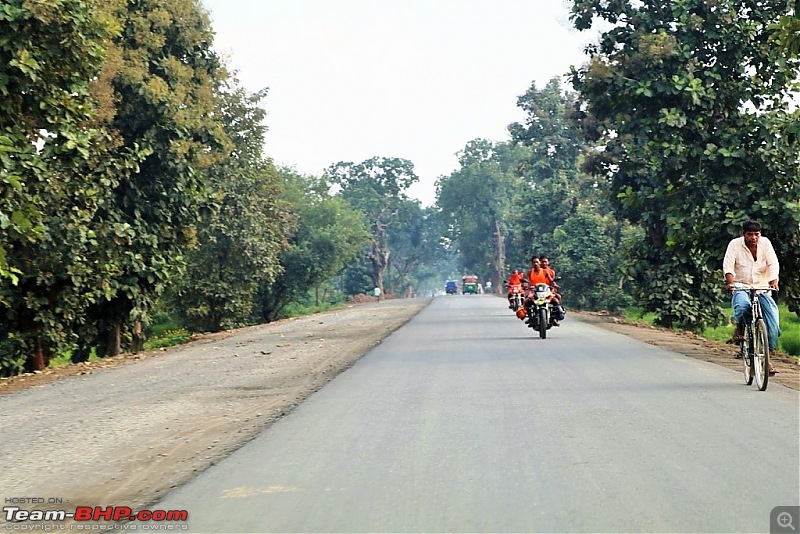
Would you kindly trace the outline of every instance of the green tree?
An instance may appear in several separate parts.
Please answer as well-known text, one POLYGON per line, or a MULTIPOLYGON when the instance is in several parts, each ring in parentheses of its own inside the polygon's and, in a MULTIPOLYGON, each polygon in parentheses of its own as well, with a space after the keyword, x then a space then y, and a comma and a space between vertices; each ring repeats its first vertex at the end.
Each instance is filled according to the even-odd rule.
POLYGON ((41 198, 46 193, 44 185, 52 174, 63 168, 86 167, 92 140, 100 133, 83 128, 94 111, 90 80, 99 74, 104 57, 103 42, 113 30, 92 13, 91 6, 80 0, 66 1, 49 4, 7 0, 0 11, 0 58, 4 67, 0 82, 0 155, 2 162, 0 181, 4 193, 0 198, 0 228, 3 232, 0 244, 0 279, 6 278, 6 282, 17 283, 20 270, 8 264, 8 247, 33 244, 43 241, 47 231, 48 198, 41 198))
POLYGON ((372 264, 372 282, 384 293, 384 273, 388 265, 391 252, 388 246, 390 228, 396 223, 400 204, 407 199, 406 190, 419 179, 414 172, 412 162, 398 158, 374 157, 361 163, 339 162, 329 167, 325 172, 325 178, 335 185, 339 186, 341 196, 356 209, 364 213, 372 236, 372 241, 368 256, 372 264))
POLYGON ((520 165, 523 175, 530 184, 556 177, 561 173, 567 173, 571 176, 577 174, 577 161, 586 145, 579 124, 573 118, 577 94, 563 90, 559 78, 553 78, 541 89, 537 89, 535 82, 517 101, 517 105, 527 116, 524 123, 512 123, 508 128, 512 140, 529 148, 529 155, 520 165))
POLYGON ((314 289, 316 303, 319 304, 319 290, 321 285, 333 279, 363 248, 371 239, 363 219, 363 214, 351 208, 342 198, 329 196, 327 182, 310 177, 302 176, 284 168, 281 172, 286 192, 283 197, 290 206, 295 227, 289 238, 289 245, 280 255, 281 273, 273 283, 262 283, 258 296, 257 308, 260 318, 268 322, 282 317, 287 305, 314 289))
POLYGON ((43 2, 8 0, 0 8, 0 59, 5 67, 0 79, 0 235, 0 354, 0 367, 14 373, 24 365, 30 370, 43 369, 50 354, 73 347, 76 338, 74 328, 82 319, 87 306, 109 294, 101 281, 111 268, 107 263, 95 261, 94 252, 104 231, 93 219, 109 198, 107 188, 129 174, 148 151, 139 147, 120 148, 118 140, 104 120, 103 97, 110 59, 107 44, 121 31, 113 18, 90 1, 74 0, 43 2))
POLYGON ((579 171, 579 158, 585 147, 580 125, 573 117, 576 95, 563 89, 558 79, 553 77, 542 89, 537 88, 535 82, 518 100, 517 104, 527 115, 525 122, 509 124, 509 132, 514 143, 528 148, 528 156, 520 162, 519 171, 526 184, 515 198, 511 222, 513 230, 509 236, 510 259, 515 263, 528 264, 529 257, 534 253, 547 253, 558 263, 557 242, 552 233, 574 213, 580 200, 596 202, 597 195, 595 184, 579 171))
POLYGON ((392 252, 387 270, 389 274, 388 292, 397 295, 409 296, 418 293, 422 281, 430 277, 429 267, 441 257, 444 251, 440 244, 440 227, 436 224, 437 216, 435 208, 422 208, 417 200, 405 200, 399 204, 397 223, 389 235, 389 247, 392 252))
MULTIPOLYGON (((782 110, 773 115, 778 134, 776 138, 770 139, 776 143, 774 149, 780 152, 791 162, 792 155, 797 156, 800 152, 800 108, 795 108, 793 112, 787 113, 782 110)), ((782 53, 791 58, 800 58, 800 0, 794 0, 794 16, 783 16, 777 24, 770 27, 775 31, 770 38, 770 42, 777 45, 782 53)), ((797 250, 800 250, 800 227, 794 238, 787 239, 782 252, 784 272, 791 270, 796 273, 800 267, 797 250)), ((800 277, 781 277, 781 283, 783 287, 790 296, 789 307, 800 316, 800 284, 800 277)), ((800 158, 795 158, 795 168, 800 167, 800 158)), ((795 84, 795 91, 799 87, 795 84)), ((775 172, 781 172, 780 168, 775 172)))
POLYGON ((216 95, 227 74, 212 48, 213 36, 208 15, 198 0, 141 0, 130 2, 116 0, 107 7, 122 30, 109 46, 110 56, 115 58, 114 68, 109 76, 108 101, 114 103, 109 124, 119 138, 122 148, 140 147, 149 154, 131 175, 110 184, 112 199, 99 209, 94 221, 106 230, 99 238, 102 245, 97 261, 114 267, 104 283, 109 294, 106 299, 91 308, 84 337, 88 346, 100 343, 100 354, 120 353, 122 325, 138 321, 146 312, 155 296, 161 293, 182 264, 184 251, 194 243, 204 185, 204 169, 224 153, 227 143, 216 108, 216 95))
POLYGON ((625 293, 618 286, 620 275, 617 271, 619 258, 616 252, 620 237, 618 225, 604 202, 601 184, 579 169, 586 146, 576 111, 577 95, 563 89, 557 77, 540 89, 534 84, 518 100, 518 105, 527 115, 525 122, 510 124, 509 129, 513 141, 528 148, 530 154, 519 166, 526 185, 516 198, 512 216, 511 257, 518 264, 527 265, 530 255, 543 253, 549 256, 558 276, 562 277, 561 287, 566 306, 587 309, 616 309, 626 302, 625 293))
POLYGON ((793 15, 785 15, 775 24, 770 28, 777 31, 770 37, 770 42, 778 46, 782 52, 790 56, 795 57, 800 56, 800 0, 794 0, 794 11, 793 15))
POLYGON ((280 272, 279 254, 286 244, 289 214, 286 203, 280 199, 282 181, 277 170, 263 155, 264 136, 268 127, 263 123, 266 113, 258 104, 266 97, 266 89, 250 95, 232 78, 220 95, 221 101, 219 111, 226 133, 233 143, 233 148, 226 158, 208 168, 206 184, 209 197, 208 206, 198 224, 197 245, 186 256, 186 273, 179 285, 175 308, 193 328, 215 331, 244 325, 251 319, 254 297, 260 285, 272 283, 280 272))
POLYGON ((525 156, 525 150, 506 143, 494 143, 487 140, 477 139, 469 142, 459 154, 460 168, 437 182, 437 204, 447 227, 451 246, 458 250, 463 268, 469 272, 491 281, 495 288, 500 287, 503 276, 506 259, 505 247, 509 213, 513 197, 523 184, 516 174, 519 164, 525 156))
POLYGON ((557 275, 563 279, 559 284, 563 289, 565 305, 582 309, 607 309, 616 311, 632 304, 632 300, 620 286, 621 276, 619 272, 620 257, 616 253, 619 247, 617 224, 612 215, 600 215, 594 207, 587 204, 581 204, 572 216, 554 231, 556 247, 553 254, 559 261, 555 264, 557 275))
POLYGON ((577 29, 587 29, 599 18, 613 25, 589 51, 593 57, 585 67, 573 71, 573 85, 581 94, 586 137, 602 150, 594 150, 586 168, 608 181, 618 215, 644 228, 646 237, 628 273, 636 280, 642 302, 666 326, 678 322, 695 329, 720 320, 717 303, 721 297, 720 264, 728 239, 740 232, 740 223, 749 218, 760 218, 784 263, 782 277, 796 308, 797 304, 797 263, 800 184, 797 155, 780 147, 776 119, 786 114, 791 83, 797 78, 798 60, 783 56, 770 44, 771 24, 786 13, 786 1, 749 2, 741 0, 628 1, 574 0, 572 18, 577 29))

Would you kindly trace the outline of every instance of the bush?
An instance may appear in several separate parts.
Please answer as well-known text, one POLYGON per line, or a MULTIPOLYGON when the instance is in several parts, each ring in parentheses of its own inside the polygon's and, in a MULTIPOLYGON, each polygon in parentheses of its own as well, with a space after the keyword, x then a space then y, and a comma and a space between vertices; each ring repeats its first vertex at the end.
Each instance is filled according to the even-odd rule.
MULTIPOLYGON (((794 356, 800 357, 800 317, 789 310, 786 304, 779 304, 780 325, 782 332, 778 342, 778 350, 794 356)), ((721 307, 725 320, 722 325, 704 329, 701 335, 707 339, 715 341, 724 341, 730 338, 733 332, 732 317, 732 311, 728 305, 721 307)))
POLYGON ((19 355, 20 353, 13 339, 4 339, 0 341, 0 376, 4 377, 17 375, 23 372, 26 358, 19 355))

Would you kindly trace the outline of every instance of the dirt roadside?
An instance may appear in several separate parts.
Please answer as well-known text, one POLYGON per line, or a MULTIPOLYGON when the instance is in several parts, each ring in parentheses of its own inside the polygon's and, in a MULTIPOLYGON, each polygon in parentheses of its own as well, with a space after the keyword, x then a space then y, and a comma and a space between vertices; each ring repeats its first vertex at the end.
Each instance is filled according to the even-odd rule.
MULTIPOLYGON (((689 332, 681 332, 635 323, 628 322, 605 313, 583 312, 574 312, 568 316, 617 332, 658 347, 738 371, 742 370, 741 360, 735 358, 739 348, 735 345, 710 341, 689 332)), ((800 390, 800 360, 784 353, 771 353, 771 359, 777 371, 776 375, 769 378, 769 383, 778 383, 791 389, 800 390)))
MULTIPOLYGON (((66 509, 77 506, 130 506, 134 511, 147 508, 171 490, 238 449, 348 367, 426 306, 430 299, 409 299, 354 305, 331 312, 202 337, 184 346, 0 380, 0 426, 4 433, 0 445, 0 498, 63 498, 66 509)), ((607 315, 571 312, 568 318, 587 322, 666 349, 738 370, 733 346, 707 341, 693 335, 628 324, 607 315)), ((795 359, 779 354, 774 359, 780 373, 770 380, 800 390, 800 366, 795 359)), ((48 506, 24 504, 23 509, 48 506)))
POLYGON ((61 499, 67 512, 78 506, 128 506, 134 511, 146 509, 170 491, 238 449, 350 366, 424 308, 431 299, 405 299, 350 305, 334 311, 201 337, 185 345, 0 380, 0 460, 0 501, 26 510, 55 508, 47 501, 61 499))

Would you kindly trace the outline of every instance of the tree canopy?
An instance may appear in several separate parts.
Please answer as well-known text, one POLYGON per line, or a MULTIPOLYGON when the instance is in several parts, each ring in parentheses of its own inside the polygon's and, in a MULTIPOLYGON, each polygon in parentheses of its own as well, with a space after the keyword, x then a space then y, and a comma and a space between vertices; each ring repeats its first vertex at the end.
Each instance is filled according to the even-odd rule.
POLYGON ((460 256, 465 273, 477 274, 490 281, 494 287, 500 287, 504 275, 506 259, 506 243, 509 215, 512 203, 523 183, 517 175, 517 168, 525 155, 525 151, 508 143, 494 143, 488 140, 476 139, 468 143, 462 151, 458 153, 460 168, 448 176, 440 178, 437 184, 437 202, 448 230, 448 237, 460 256))
POLYGON ((397 221, 399 206, 407 197, 406 190, 419 179, 415 173, 413 163, 402 158, 374 157, 360 163, 339 162, 329 167, 324 174, 325 178, 340 188, 340 194, 350 205, 364 213, 365 219, 372 235, 372 242, 368 255, 373 267, 372 271, 373 283, 383 294, 384 290, 383 276, 388 264, 391 252, 388 246, 388 229, 397 221))
POLYGON ((654 0, 609 3, 599 0, 575 0, 571 16, 577 29, 589 29, 599 18, 611 26, 589 50, 592 59, 584 68, 573 70, 573 84, 580 93, 586 137, 596 145, 587 168, 609 183, 617 215, 643 227, 646 233, 627 272, 637 283, 641 300, 666 326, 678 321, 693 329, 718 321, 722 254, 730 238, 741 233, 741 223, 750 218, 759 219, 785 262, 782 276, 790 298, 797 307, 797 264, 800 181, 797 153, 780 144, 780 120, 787 115, 792 84, 796 80, 798 63, 771 46, 772 24, 786 14, 785 1, 745 2, 739 0, 663 2, 654 0))
POLYGON ((281 199, 282 181, 277 169, 263 154, 264 135, 267 129, 264 120, 266 113, 260 104, 267 94, 266 89, 249 95, 234 79, 229 79, 219 94, 218 113, 232 145, 230 152, 206 171, 205 193, 208 197, 197 225, 197 244, 187 253, 185 274, 177 285, 177 299, 181 304, 177 309, 189 325, 204 331, 216 331, 248 324, 252 316, 254 300, 253 295, 260 285, 273 283, 282 271, 279 255, 286 245, 291 229, 289 222, 291 206, 281 199))

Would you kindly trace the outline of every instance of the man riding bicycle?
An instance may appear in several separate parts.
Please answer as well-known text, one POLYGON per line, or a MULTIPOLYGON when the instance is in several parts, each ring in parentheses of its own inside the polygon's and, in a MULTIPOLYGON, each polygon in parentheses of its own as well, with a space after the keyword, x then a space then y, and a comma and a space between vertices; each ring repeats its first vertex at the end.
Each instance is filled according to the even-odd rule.
MULTIPOLYGON (((769 239, 761 235, 761 225, 753 220, 743 223, 743 236, 730 241, 723 260, 723 270, 728 290, 733 292, 731 303, 733 309, 736 328, 733 339, 737 344, 743 341, 742 325, 750 308, 750 302, 747 293, 733 290, 736 283, 757 287, 769 287, 778 290, 779 264, 777 256, 769 239)), ((770 293, 766 292, 759 295, 762 311, 767 327, 769 347, 770 351, 776 350, 780 333, 778 308, 770 293)), ((775 370, 770 361, 770 375, 775 374, 775 370)))

